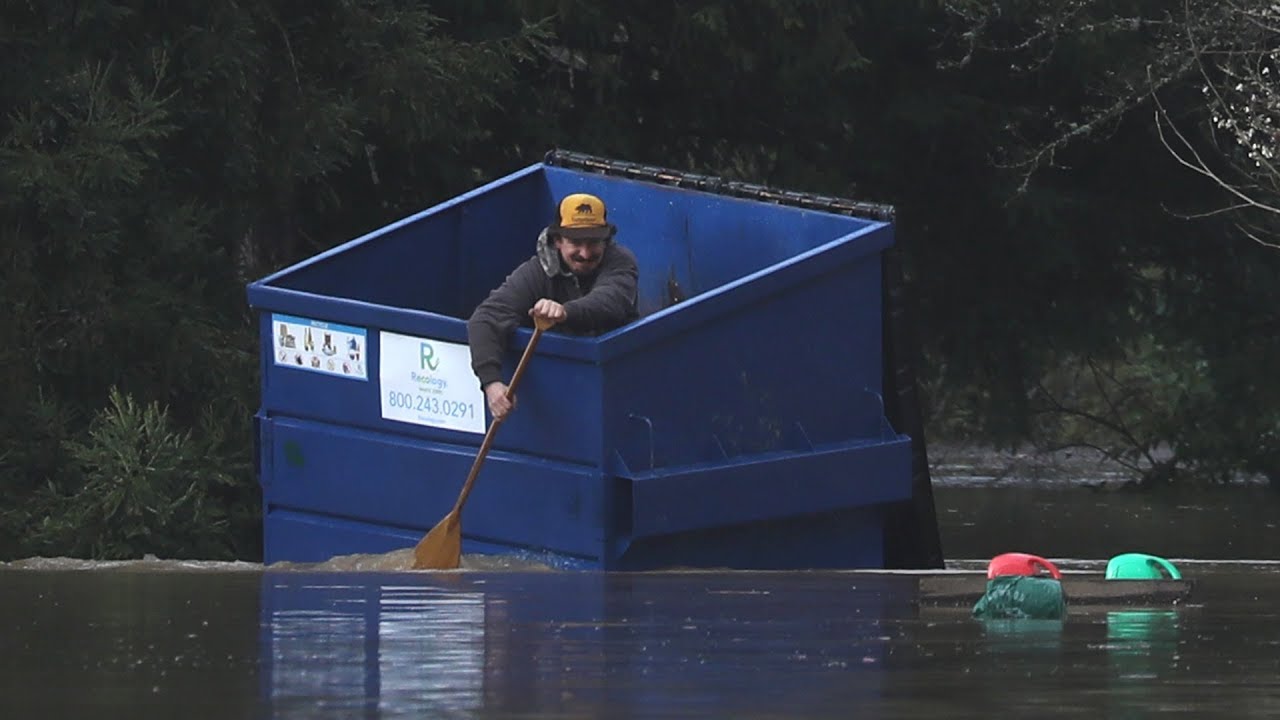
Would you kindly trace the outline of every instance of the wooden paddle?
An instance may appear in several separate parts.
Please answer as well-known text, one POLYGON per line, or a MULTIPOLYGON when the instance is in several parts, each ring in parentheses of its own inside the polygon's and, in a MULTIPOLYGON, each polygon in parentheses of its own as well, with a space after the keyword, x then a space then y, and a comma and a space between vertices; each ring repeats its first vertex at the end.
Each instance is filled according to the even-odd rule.
MULTIPOLYGON (((413 569, 456 569, 460 566, 461 542, 460 513, 470 493, 482 463, 489 451, 498 428, 506 417, 494 419, 488 429, 458 498, 451 511, 429 531, 415 547, 413 569)), ((507 399, 513 398, 516 389, 543 331, 552 327, 554 323, 538 316, 535 320, 535 330, 519 361, 506 392, 507 399)))

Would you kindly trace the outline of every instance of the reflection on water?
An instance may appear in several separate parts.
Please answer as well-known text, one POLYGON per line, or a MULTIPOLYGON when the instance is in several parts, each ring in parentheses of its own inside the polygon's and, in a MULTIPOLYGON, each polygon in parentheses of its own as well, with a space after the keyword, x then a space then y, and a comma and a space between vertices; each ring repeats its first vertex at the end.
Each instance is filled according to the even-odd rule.
POLYGON ((977 619, 982 628, 983 645, 986 651, 991 654, 1020 655, 1040 653, 1057 654, 1061 650, 1064 620, 1042 619, 977 619))
POLYGON ((416 705, 414 698, 431 697, 430 708, 438 712, 478 707, 482 685, 486 625, 484 594, 396 584, 391 577, 377 583, 351 583, 339 576, 279 578, 268 575, 264 580, 263 656, 270 658, 265 679, 265 699, 277 717, 308 717, 320 710, 332 711, 334 717, 350 716, 371 710, 385 711, 416 705))
POLYGON ((440 714, 486 711, 581 716, 638 716, 775 713, 783 718, 806 706, 822 709, 833 695, 863 703, 876 697, 892 636, 883 627, 896 615, 909 613, 912 578, 819 579, 796 574, 779 586, 748 573, 608 575, 579 573, 523 573, 385 576, 373 582, 352 582, 351 576, 274 573, 264 576, 263 655, 273 659, 264 686, 273 716, 315 718, 317 711, 332 711, 333 718, 376 707, 382 714, 440 714), (752 677, 771 677, 768 684, 753 685, 752 677))
POLYGON ((1167 701, 1163 691, 1164 685, 1177 679, 1179 619, 1178 613, 1172 611, 1146 610, 1107 612, 1107 645, 1110 675, 1109 691, 1113 716, 1124 718, 1140 718, 1158 709, 1177 710, 1177 704, 1164 708, 1160 707, 1167 701))
POLYGON ((1179 620, 1177 612, 1166 610, 1127 610, 1107 612, 1107 637, 1109 656, 1116 671, 1112 676, 1121 681, 1138 679, 1143 680, 1159 677, 1160 672, 1172 669, 1177 653, 1178 629, 1179 620))

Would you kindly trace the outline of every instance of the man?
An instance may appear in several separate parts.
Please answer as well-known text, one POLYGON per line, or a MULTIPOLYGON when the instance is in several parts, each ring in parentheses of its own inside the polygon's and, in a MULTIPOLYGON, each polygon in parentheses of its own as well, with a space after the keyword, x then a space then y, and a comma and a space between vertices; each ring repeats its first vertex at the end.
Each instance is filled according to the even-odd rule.
POLYGON ((507 386, 499 374, 511 334, 518 325, 533 326, 533 318, 543 318, 569 334, 590 336, 602 334, 637 319, 637 263, 633 252, 613 241, 617 228, 607 222, 605 204, 595 195, 576 193, 565 196, 552 223, 539 234, 536 254, 516 268, 476 309, 467 323, 473 370, 483 389, 489 409, 495 419, 503 418, 514 408, 514 399, 507 399, 507 386))

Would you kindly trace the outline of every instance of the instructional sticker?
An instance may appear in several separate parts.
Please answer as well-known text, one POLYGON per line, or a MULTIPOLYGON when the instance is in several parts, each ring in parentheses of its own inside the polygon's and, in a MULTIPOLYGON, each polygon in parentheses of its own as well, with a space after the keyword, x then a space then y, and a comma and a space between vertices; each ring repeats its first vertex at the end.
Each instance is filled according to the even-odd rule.
POLYGON ((365 329, 312 319, 272 313, 273 355, 275 364, 352 379, 367 381, 367 370, 365 365, 367 336, 365 329))
POLYGON ((479 434, 485 433, 485 408, 483 394, 470 367, 470 354, 468 345, 402 335, 381 331, 379 335, 380 351, 379 374, 382 418, 479 434))

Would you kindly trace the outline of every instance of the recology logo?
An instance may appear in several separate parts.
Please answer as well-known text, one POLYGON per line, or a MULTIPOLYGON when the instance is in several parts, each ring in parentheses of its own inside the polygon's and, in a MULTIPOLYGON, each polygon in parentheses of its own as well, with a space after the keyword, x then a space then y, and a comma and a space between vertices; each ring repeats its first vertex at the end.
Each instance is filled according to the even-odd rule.
POLYGON ((435 348, 429 343, 424 341, 420 343, 420 368, 424 370, 429 369, 432 371, 438 370, 439 359, 435 357, 435 348))
POLYGON ((420 342, 420 368, 423 372, 411 372, 410 375, 412 380, 425 386, 432 386, 442 391, 449 383, 444 379, 433 375, 426 371, 434 372, 439 369, 441 361, 436 355, 434 347, 428 342, 420 342))

